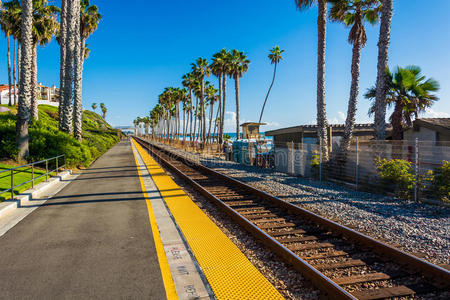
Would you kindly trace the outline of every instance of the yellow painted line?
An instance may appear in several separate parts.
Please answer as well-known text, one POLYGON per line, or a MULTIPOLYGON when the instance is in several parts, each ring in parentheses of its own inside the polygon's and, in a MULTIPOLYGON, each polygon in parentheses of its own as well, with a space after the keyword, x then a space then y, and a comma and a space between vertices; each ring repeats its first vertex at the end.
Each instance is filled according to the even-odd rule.
POLYGON ((158 259, 161 271, 167 299, 170 300, 176 300, 180 298, 178 298, 175 286, 170 270, 167 258, 164 250, 162 241, 159 232, 151 203, 148 196, 143 180, 136 154, 134 149, 132 149, 138 171, 142 191, 145 198, 148 210, 149 218, 153 235, 158 259))
POLYGON ((284 299, 270 282, 266 279, 237 247, 202 211, 177 184, 173 181, 147 152, 138 143, 132 140, 145 163, 154 181, 187 241, 207 279, 217 299, 284 299))

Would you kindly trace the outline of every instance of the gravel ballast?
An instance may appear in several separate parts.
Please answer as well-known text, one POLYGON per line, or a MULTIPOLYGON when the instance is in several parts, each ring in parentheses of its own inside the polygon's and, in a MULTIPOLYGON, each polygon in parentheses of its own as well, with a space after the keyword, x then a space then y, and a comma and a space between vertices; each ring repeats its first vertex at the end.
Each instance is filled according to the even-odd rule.
POLYGON ((267 169, 244 165, 220 159, 190 153, 158 143, 170 150, 194 160, 225 174, 233 177, 280 198, 304 208, 377 239, 400 248, 405 251, 418 256, 432 263, 450 265, 450 208, 415 202, 382 195, 355 191, 332 183, 314 181, 310 179, 293 176, 267 169))

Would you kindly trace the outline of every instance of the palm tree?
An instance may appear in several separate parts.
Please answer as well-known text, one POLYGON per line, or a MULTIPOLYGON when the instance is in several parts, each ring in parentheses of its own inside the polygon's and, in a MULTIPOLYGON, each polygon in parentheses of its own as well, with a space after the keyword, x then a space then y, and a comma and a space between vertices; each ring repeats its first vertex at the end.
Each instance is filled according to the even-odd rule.
POLYGON ((393 10, 393 0, 382 0, 382 5, 379 37, 378 46, 378 61, 377 65, 376 98, 374 125, 375 125, 375 138, 378 140, 385 140, 385 130, 386 100, 385 71, 388 66, 388 53, 390 38, 390 33, 393 10))
POLYGON ((104 103, 100 103, 100 107, 102 112, 102 118, 105 119, 106 117, 107 108, 106 107, 104 103))
POLYGON ((206 96, 210 106, 209 123, 209 127, 208 131, 207 140, 210 141, 211 137, 211 128, 212 122, 214 115, 213 116, 214 110, 214 103, 219 99, 217 94, 218 90, 212 85, 208 85, 205 89, 206 96))
POLYGON ((317 114, 318 136, 321 146, 322 156, 323 160, 328 161, 328 148, 327 129, 328 127, 326 114, 325 95, 325 59, 326 37, 327 9, 327 0, 295 0, 296 7, 300 10, 306 9, 310 7, 314 4, 318 4, 318 17, 317 21, 318 27, 318 48, 317 71, 317 114))
POLYGON ((92 106, 92 108, 94 112, 97 108, 97 103, 92 103, 91 108, 92 106))
POLYGON ((67 42, 67 27, 68 5, 68 0, 61 0, 60 25, 60 29, 56 39, 60 46, 60 79, 59 102, 59 109, 58 107, 59 115, 59 129, 64 131, 66 123, 64 119, 67 114, 65 106, 67 104, 64 97, 65 89, 64 85, 65 81, 65 71, 66 67, 65 60, 66 62, 67 42))
POLYGON ((76 38, 79 34, 76 27, 77 20, 79 17, 77 9, 79 0, 67 0, 66 22, 65 46, 64 77, 64 82, 63 86, 64 90, 63 95, 63 107, 62 111, 63 115, 63 123, 62 130, 70 134, 73 134, 73 110, 72 97, 73 89, 72 84, 74 77, 74 63, 76 38))
POLYGON ((205 81, 204 83, 205 76, 207 77, 211 75, 211 70, 208 63, 206 59, 200 57, 200 58, 197 59, 196 64, 192 64, 192 68, 194 73, 196 73, 200 81, 200 102, 201 106, 202 126, 202 131, 201 135, 202 147, 204 147, 206 140, 206 132, 205 127, 206 129, 205 107, 205 103, 204 99, 205 93, 205 81))
POLYGON ((33 40, 32 42, 33 10, 33 4, 32 0, 22 0, 21 40, 21 66, 19 78, 19 84, 20 82, 19 90, 18 109, 16 127, 16 131, 17 135, 16 139, 18 150, 18 159, 22 161, 29 152, 29 143, 28 124, 30 117, 31 88, 32 48, 33 40))
POLYGON ((137 129, 138 131, 137 125, 138 127, 138 122, 136 118, 134 121, 133 119, 134 129, 134 135, 137 136, 137 131, 138 133, 137 129))
MULTIPOLYGON (((19 55, 18 47, 20 39, 21 29, 21 3, 17 0, 12 0, 3 3, 4 10, 3 8, 1 15, 1 20, 5 20, 5 25, 9 30, 9 34, 13 37, 14 41, 13 56, 13 86, 14 90, 13 94, 14 98, 14 105, 17 105, 17 85, 16 78, 17 80, 16 71, 16 63, 19 61, 16 59, 19 55)), ((10 64, 10 60, 8 57, 8 64, 10 64)))
MULTIPOLYGON (((388 107, 394 106, 394 110, 390 118, 390 120, 393 130, 392 136, 393 140, 401 140, 404 126, 412 126, 412 118, 417 118, 419 114, 423 112, 439 99, 433 92, 439 91, 439 83, 432 78, 425 80, 425 76, 421 75, 421 69, 417 66, 408 66, 405 68, 397 67, 393 75, 387 68, 385 77, 386 79, 387 96, 386 101, 388 107)), ((365 97, 372 100, 376 98, 376 86, 369 89, 365 95, 365 97)), ((376 109, 376 99, 372 106, 369 111, 369 115, 375 113, 376 109)))
POLYGON ((235 84, 236 106, 236 136, 238 140, 240 136, 240 129, 239 127, 240 117, 239 110, 240 112, 239 86, 239 79, 243 77, 243 74, 247 72, 250 62, 245 54, 233 48, 232 53, 232 58, 230 66, 230 77, 234 78, 235 84))
POLYGON ((359 89, 360 66, 361 52, 366 43, 367 39, 366 33, 364 25, 364 20, 374 25, 378 20, 378 13, 381 7, 379 0, 328 0, 333 4, 330 13, 330 18, 335 21, 342 22, 347 26, 351 26, 348 42, 353 45, 352 55, 351 76, 352 76, 349 100, 344 132, 339 151, 341 160, 345 160, 353 134, 359 89))
POLYGON ((75 64, 74 99, 74 134, 77 139, 81 141, 82 135, 82 83, 84 59, 88 56, 89 52, 86 47, 86 40, 97 28, 102 16, 98 11, 98 7, 95 5, 90 5, 90 0, 81 0, 81 2, 77 8, 77 13, 80 9, 79 18, 77 18, 76 32, 79 32, 76 37, 75 46, 75 64))
POLYGON ((282 60, 282 56, 281 56, 284 51, 279 48, 279 46, 273 47, 268 56, 269 60, 270 58, 271 64, 274 64, 274 69, 273 78, 270 86, 268 91, 263 105, 258 123, 261 123, 262 118, 265 106, 269 95, 271 90, 274 83, 275 77, 276 76, 277 64, 282 60))
POLYGON ((38 106, 37 102, 38 98, 37 88, 38 90, 37 81, 37 44, 43 46, 48 44, 59 29, 59 25, 56 19, 56 13, 60 11, 60 9, 53 5, 48 5, 47 0, 33 0, 33 56, 32 79, 32 90, 31 107, 32 117, 34 120, 38 120, 38 106))
POLYGON ((188 73, 184 75, 183 74, 182 80, 183 78, 182 85, 185 87, 189 90, 190 108, 189 106, 190 124, 190 129, 189 133, 191 140, 192 141, 193 141, 192 132, 192 124, 193 118, 192 120, 193 114, 193 91, 195 84, 195 77, 192 73, 188 73))
POLYGON ((229 70, 231 59, 231 53, 224 48, 221 51, 213 55, 213 61, 211 65, 212 73, 218 78, 219 82, 219 108, 220 112, 219 113, 220 117, 219 118, 221 121, 219 126, 219 130, 218 137, 219 144, 222 144, 223 140, 223 134, 224 124, 223 122, 225 114, 226 100, 226 91, 227 77, 225 77, 229 74, 229 70))
POLYGON ((7 58, 8 74, 9 96, 8 106, 12 106, 12 102, 11 81, 11 68, 10 45, 10 37, 12 34, 15 18, 15 14, 13 10, 8 7, 9 1, 8 3, 4 3, 0 15, 0 23, 1 29, 5 34, 7 41, 7 58))

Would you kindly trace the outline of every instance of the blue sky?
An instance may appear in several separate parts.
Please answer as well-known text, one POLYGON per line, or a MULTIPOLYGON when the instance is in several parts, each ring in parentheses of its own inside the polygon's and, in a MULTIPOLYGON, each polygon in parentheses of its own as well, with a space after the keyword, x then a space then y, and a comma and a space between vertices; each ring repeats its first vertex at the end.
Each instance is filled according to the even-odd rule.
MULTIPOLYGON (((316 24, 317 8, 301 12, 295 9, 294 0, 231 0, 227 1, 211 0, 158 0, 144 1, 90 0, 98 5, 103 17, 98 30, 88 41, 92 56, 85 62, 83 99, 85 108, 89 108, 92 102, 104 102, 108 108, 107 120, 114 125, 130 125, 136 116, 145 116, 157 102, 157 97, 166 86, 180 86, 182 75, 190 70, 190 65, 198 56, 209 58, 223 47, 244 51, 251 61, 249 71, 240 82, 241 92, 241 121, 256 121, 272 77, 273 68, 267 57, 269 49, 276 45, 285 50, 284 59, 279 66, 276 81, 268 102, 263 120, 269 123, 264 130, 315 122, 317 28, 316 24)), ((432 77, 440 82, 439 99, 426 116, 450 116, 450 40, 449 36, 450 20, 450 0, 394 0, 394 7, 389 66, 419 65, 426 77, 432 77)), ((341 24, 329 22, 327 36, 326 77, 326 97, 328 120, 332 123, 341 122, 345 119, 350 82, 351 46, 347 43, 348 29, 341 24)), ((367 25, 368 42, 362 53, 360 88, 357 122, 371 122, 367 114, 369 103, 362 95, 375 81, 376 74, 378 26, 367 25)), ((49 46, 38 50, 38 80, 46 85, 59 84, 59 47, 54 40, 49 46)), ((234 129, 233 114, 235 109, 234 84, 229 81, 227 103, 227 130, 234 129)), ((0 80, 7 83, 6 40, 1 38, 0 46, 0 80)), ((215 78, 211 76, 210 81, 216 84, 215 78)), ((56 4, 60 1, 49 1, 56 4)))

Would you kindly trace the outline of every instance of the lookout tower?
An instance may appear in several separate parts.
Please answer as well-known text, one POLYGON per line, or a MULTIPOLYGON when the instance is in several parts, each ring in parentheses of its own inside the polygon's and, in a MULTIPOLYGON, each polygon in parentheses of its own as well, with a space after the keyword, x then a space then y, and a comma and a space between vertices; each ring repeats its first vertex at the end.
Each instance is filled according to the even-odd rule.
POLYGON ((255 139, 259 140, 261 135, 260 134, 260 126, 262 125, 266 125, 266 123, 248 122, 241 124, 242 128, 242 138, 245 139, 255 139))

